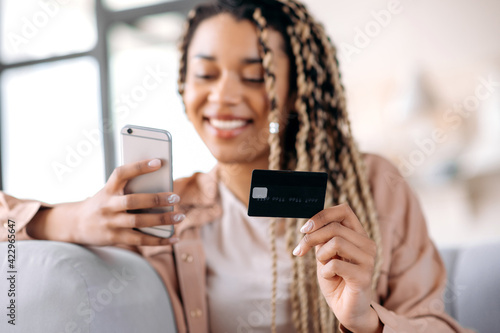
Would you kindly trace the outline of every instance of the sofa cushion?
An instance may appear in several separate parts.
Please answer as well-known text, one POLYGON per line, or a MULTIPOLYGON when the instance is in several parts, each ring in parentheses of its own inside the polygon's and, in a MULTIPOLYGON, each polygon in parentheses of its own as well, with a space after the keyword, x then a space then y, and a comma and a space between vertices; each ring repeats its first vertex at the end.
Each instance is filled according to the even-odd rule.
MULTIPOLYGON (((114 247, 84 247, 72 244, 48 241, 17 241, 16 246, 16 323, 15 328, 4 319, 0 323, 0 332, 55 332, 176 332, 175 323, 168 295, 158 275, 146 261, 135 253, 114 247)), ((0 292, 1 304, 8 304, 6 289, 0 292)), ((6 257, 8 243, 2 242, 0 246, 0 252, 6 257)), ((2 272, 8 272, 7 261, 2 260, 2 272)))
POLYGON ((445 304, 447 312, 451 315, 463 326, 472 328, 481 333, 499 333, 500 327, 500 242, 491 242, 460 248, 444 248, 440 250, 448 272, 448 282, 444 297, 445 304))

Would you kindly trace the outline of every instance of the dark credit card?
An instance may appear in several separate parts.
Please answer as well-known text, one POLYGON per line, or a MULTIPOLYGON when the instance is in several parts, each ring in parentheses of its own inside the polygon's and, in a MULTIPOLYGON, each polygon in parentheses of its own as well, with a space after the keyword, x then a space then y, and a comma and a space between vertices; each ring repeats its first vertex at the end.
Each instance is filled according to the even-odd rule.
POLYGON ((324 204, 327 180, 327 174, 323 172, 301 172, 297 171, 253 170, 252 177, 248 210, 248 215, 251 216, 305 218, 310 218, 324 208, 324 204))

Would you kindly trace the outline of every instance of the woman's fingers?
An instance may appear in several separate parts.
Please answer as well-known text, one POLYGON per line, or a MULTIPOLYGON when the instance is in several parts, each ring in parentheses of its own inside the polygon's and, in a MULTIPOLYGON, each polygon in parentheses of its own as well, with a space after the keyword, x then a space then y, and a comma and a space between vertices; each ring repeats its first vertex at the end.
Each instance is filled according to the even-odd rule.
POLYGON ((120 244, 140 246, 170 245, 175 243, 180 240, 176 237, 166 238, 162 238, 150 235, 137 231, 130 229, 118 229, 108 235, 108 242, 112 244, 120 244))
POLYGON ((323 264, 327 264, 333 258, 341 258, 351 263, 369 267, 373 265, 373 257, 374 253, 367 252, 366 249, 362 249, 358 247, 352 243, 341 237, 334 237, 319 248, 316 253, 316 259, 323 264))
POLYGON ((326 279, 331 279, 336 277, 334 276, 340 276, 347 282, 351 284, 351 288, 358 285, 357 289, 362 290, 370 286, 371 282, 371 274, 366 274, 366 269, 358 265, 344 261, 340 259, 332 259, 324 265, 318 265, 318 272, 320 276, 326 279))
POLYGON ((294 255, 301 256, 308 252, 312 248, 318 245, 321 245, 326 243, 335 237, 340 237, 351 242, 355 246, 359 248, 367 247, 371 241, 366 234, 361 234, 343 225, 339 222, 332 222, 323 227, 305 234, 293 252, 294 255))
POLYGON ((117 212, 132 210, 154 208, 161 207, 172 206, 176 204, 180 201, 180 197, 177 194, 169 192, 163 192, 161 193, 140 193, 123 195, 115 196, 110 199, 109 206, 110 210, 117 212))
POLYGON ((175 212, 167 212, 165 213, 147 213, 139 214, 125 213, 117 214, 109 221, 110 227, 115 228, 130 228, 128 229, 150 227, 162 225, 170 225, 179 223, 185 219, 185 215, 183 213, 175 212))
POLYGON ((307 233, 311 233, 317 230, 322 228, 330 223, 334 222, 338 222, 347 227, 359 233, 367 235, 364 229, 360 223, 357 217, 349 205, 344 203, 336 206, 330 207, 321 211, 308 220, 301 229, 301 232, 307 233))
POLYGON ((175 242, 175 238, 165 239, 140 232, 132 229, 180 223, 185 218, 184 214, 177 212, 148 213, 147 209, 163 207, 171 207, 180 202, 180 198, 177 194, 168 192, 156 193, 137 193, 124 195, 123 190, 127 182, 135 177, 158 170, 161 166, 161 159, 152 159, 124 165, 115 169, 109 179, 104 188, 93 196, 79 203, 78 217, 74 231, 69 237, 82 244, 97 245, 126 244, 131 245, 155 245, 170 244, 175 242), (136 210, 136 214, 126 212, 136 210))
POLYGON ((161 167, 161 159, 152 159, 123 165, 116 168, 111 175, 107 183, 107 185, 111 187, 111 191, 115 192, 123 189, 127 182, 131 179, 140 175, 156 171, 161 167))

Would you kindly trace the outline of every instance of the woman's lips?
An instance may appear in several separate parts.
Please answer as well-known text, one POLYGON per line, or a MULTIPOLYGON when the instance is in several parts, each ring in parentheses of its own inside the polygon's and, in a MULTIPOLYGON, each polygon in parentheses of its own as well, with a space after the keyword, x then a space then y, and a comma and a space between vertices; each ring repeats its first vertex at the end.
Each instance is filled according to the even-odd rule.
POLYGON ((227 139, 235 137, 245 130, 252 121, 250 119, 236 118, 222 118, 208 117, 204 119, 207 121, 208 127, 211 133, 217 137, 227 139))

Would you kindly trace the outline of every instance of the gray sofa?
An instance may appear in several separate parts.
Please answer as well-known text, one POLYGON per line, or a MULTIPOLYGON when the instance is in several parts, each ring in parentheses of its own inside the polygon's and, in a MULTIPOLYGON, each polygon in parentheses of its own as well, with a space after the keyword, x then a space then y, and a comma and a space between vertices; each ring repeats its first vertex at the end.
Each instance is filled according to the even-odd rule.
POLYGON ((45 333, 80 333, 176 332, 175 323, 169 298, 161 280, 152 267, 139 255, 122 249, 111 247, 84 247, 67 243, 47 241, 17 241, 16 245, 16 311, 15 327, 8 323, 6 304, 10 302, 4 277, 9 270, 7 259, 7 243, 0 243, 0 251, 3 259, 1 267, 0 299, 1 309, 0 332, 45 333))
MULTIPOLYGON (((71 244, 45 241, 18 241, 16 245, 15 273, 11 275, 7 255, 7 242, 0 243, 0 250, 2 254, 0 299, 1 309, 0 332, 52 332, 56 333, 97 332, 176 332, 176 327, 169 298, 158 275, 144 259, 132 252, 112 247, 83 247, 71 244), (10 310, 5 307, 15 298, 15 326, 8 323, 10 310), (15 297, 8 297, 8 290, 12 287, 6 278, 15 275, 15 297)), ((457 249, 440 249, 449 272, 449 282, 444 297, 447 311, 463 325, 484 333, 500 332, 500 242, 457 249)))

